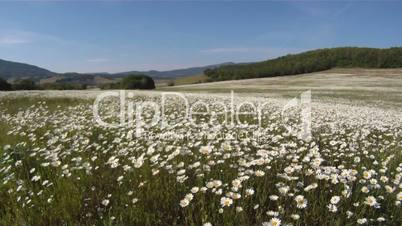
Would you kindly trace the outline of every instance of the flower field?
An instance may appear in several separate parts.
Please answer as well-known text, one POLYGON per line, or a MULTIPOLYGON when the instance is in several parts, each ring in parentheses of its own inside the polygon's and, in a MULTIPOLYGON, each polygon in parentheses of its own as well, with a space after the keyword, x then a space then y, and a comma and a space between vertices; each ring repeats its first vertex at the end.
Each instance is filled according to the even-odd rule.
MULTIPOLYGON (((227 95, 211 94, 189 94, 185 97, 197 112, 204 112, 207 104, 211 114, 199 114, 191 118, 184 117, 186 110, 181 99, 176 97, 169 98, 163 108, 165 124, 156 123, 147 127, 157 113, 152 107, 145 107, 136 113, 132 122, 122 126, 107 128, 98 124, 93 117, 93 97, 4 97, 0 98, 0 179, 0 225, 265 225, 402 225, 402 112, 400 107, 394 106, 383 107, 351 102, 341 102, 329 99, 313 99, 311 106, 311 135, 307 140, 299 137, 296 130, 300 124, 300 107, 282 112, 289 99, 244 95, 235 98, 233 103, 227 95), (228 123, 231 116, 228 112, 229 106, 250 103, 241 110, 252 110, 251 104, 270 103, 263 106, 261 116, 242 114, 232 123, 228 123), (202 100, 206 105, 194 104, 202 100)), ((118 99, 110 98, 102 101, 99 107, 100 117, 108 123, 117 121, 121 107, 118 99)), ((145 91, 130 98, 131 103, 161 102, 160 96, 156 91, 149 95, 145 91)))

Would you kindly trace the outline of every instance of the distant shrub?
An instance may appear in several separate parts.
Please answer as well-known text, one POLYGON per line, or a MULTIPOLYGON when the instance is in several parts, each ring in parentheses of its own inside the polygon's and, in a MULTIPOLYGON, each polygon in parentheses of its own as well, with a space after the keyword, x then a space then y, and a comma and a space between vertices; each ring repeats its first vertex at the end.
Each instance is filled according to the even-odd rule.
POLYGON ((120 89, 121 85, 120 82, 115 82, 117 83, 112 83, 98 84, 97 86, 98 88, 106 90, 111 89, 120 89))
POLYGON ((169 86, 174 86, 175 84, 176 83, 172 80, 169 80, 167 84, 169 86))
POLYGON ((120 83, 120 88, 125 89, 155 89, 155 85, 154 80, 150 77, 146 75, 138 74, 134 74, 136 75, 129 75, 123 78, 121 82, 120 83))
POLYGON ((0 79, 0 90, 3 91, 8 91, 12 89, 12 87, 10 83, 9 83, 5 80, 1 78, 0 79))
POLYGON ((34 81, 29 79, 23 79, 21 80, 17 80, 12 86, 13 89, 16 90, 36 90, 40 89, 40 87, 36 85, 34 81))

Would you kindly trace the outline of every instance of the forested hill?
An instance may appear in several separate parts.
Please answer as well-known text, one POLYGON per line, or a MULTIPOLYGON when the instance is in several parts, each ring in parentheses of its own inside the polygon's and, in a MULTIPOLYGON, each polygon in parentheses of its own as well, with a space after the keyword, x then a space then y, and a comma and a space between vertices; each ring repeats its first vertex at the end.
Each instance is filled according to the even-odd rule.
POLYGON ((23 63, 14 62, 3 60, 0 59, 0 78, 6 79, 15 78, 39 78, 48 77, 56 75, 56 73, 50 71, 36 66, 23 63))
POLYGON ((210 81, 215 81, 241 79, 264 77, 270 77, 315 72, 330 69, 336 67, 349 67, 372 68, 393 68, 402 67, 402 47, 397 47, 386 49, 347 47, 340 48, 320 49, 292 55, 283 56, 275 59, 254 63, 228 65, 213 69, 209 69, 204 72, 209 78, 210 81))

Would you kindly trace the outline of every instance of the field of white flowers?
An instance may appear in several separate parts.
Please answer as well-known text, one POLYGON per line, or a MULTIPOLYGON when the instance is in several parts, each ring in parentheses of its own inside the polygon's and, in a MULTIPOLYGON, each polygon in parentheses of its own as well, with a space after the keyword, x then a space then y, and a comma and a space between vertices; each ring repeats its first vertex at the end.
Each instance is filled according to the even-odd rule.
MULTIPOLYGON (((254 97, 245 95, 234 98, 234 105, 245 101, 255 104, 269 102, 263 109, 260 127, 254 126, 258 120, 256 116, 243 114, 240 118, 241 124, 227 125, 224 114, 198 115, 192 119, 184 117, 185 108, 180 98, 172 98, 166 101, 164 109, 167 125, 137 128, 136 122, 116 128, 105 128, 96 123, 93 116, 93 99, 88 94, 83 97, 28 97, 0 97, 0 225, 265 225, 402 225, 402 112, 400 107, 384 107, 372 106, 362 103, 341 103, 335 100, 313 99, 311 118, 312 135, 310 139, 302 139, 289 130, 289 125, 296 129, 300 122, 300 109, 295 108, 282 115, 281 111, 288 100, 277 98, 254 97), (191 120, 197 121, 196 126, 192 125, 191 120)), ((227 95, 211 94, 194 94, 186 96, 191 104, 201 100, 209 105, 211 111, 221 113, 230 108, 231 102, 227 95)), ((119 100, 109 99, 101 102, 100 110, 102 118, 110 123, 116 121, 119 115, 119 100)), ((152 101, 161 102, 158 93, 148 94, 144 92, 137 94, 130 100, 134 102, 152 101)), ((139 116, 149 122, 157 112, 145 107, 139 116)), ((198 105, 198 110, 202 111, 202 106, 198 105)))

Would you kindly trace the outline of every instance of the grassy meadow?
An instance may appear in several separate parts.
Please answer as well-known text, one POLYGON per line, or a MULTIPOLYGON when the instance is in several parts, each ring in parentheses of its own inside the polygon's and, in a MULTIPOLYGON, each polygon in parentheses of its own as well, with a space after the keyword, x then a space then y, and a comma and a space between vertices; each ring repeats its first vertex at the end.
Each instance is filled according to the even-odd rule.
MULTIPOLYGON (((262 95, 257 87, 257 93, 243 93, 235 97, 232 104, 229 94, 209 93, 185 93, 186 98, 196 111, 205 112, 205 105, 196 105, 199 100, 209 106, 210 115, 197 115, 190 119, 185 117, 183 99, 173 96, 167 100, 165 112, 167 126, 154 125, 149 128, 138 122, 150 122, 157 113, 152 107, 144 107, 131 124, 114 128, 105 128, 94 120, 92 108, 96 96, 101 91, 54 91, 15 93, 0 96, 0 179, 0 225, 265 225, 400 225, 402 221, 402 117, 397 95, 388 88, 381 90, 386 93, 382 104, 378 101, 362 100, 362 93, 358 92, 351 96, 336 90, 336 97, 321 95, 313 98, 311 117, 311 136, 307 139, 300 138, 297 133, 300 128, 300 106, 281 114, 290 97, 299 97, 297 92, 262 95), (259 119, 256 115, 241 115, 234 125, 228 123, 230 105, 238 106, 245 101, 262 107, 261 126, 255 126, 259 119)), ((108 98, 100 103, 100 115, 106 122, 117 122, 120 104, 116 98, 108 98)), ((147 101, 161 102, 160 92, 135 92, 129 101, 140 103, 147 101)), ((175 91, 210 85, 216 86, 212 83, 179 87, 175 91)), ((248 104, 240 110, 253 110, 248 104)))

